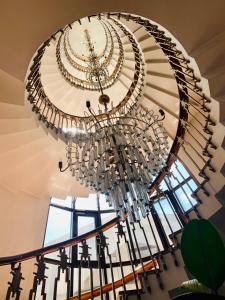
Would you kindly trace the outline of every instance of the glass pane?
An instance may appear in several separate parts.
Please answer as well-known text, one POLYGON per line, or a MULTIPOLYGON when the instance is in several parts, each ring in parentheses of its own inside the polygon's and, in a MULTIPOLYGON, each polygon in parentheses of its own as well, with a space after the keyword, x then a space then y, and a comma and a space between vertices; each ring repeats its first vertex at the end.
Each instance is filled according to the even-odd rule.
POLYGON ((180 188, 176 190, 175 193, 178 199, 180 204, 185 212, 186 211, 187 211, 192 208, 191 202, 190 201, 185 192, 186 191, 181 188, 180 188))
POLYGON ((196 199, 192 197, 192 191, 186 183, 185 185, 184 183, 183 188, 185 191, 187 195, 193 206, 197 204, 197 203, 196 199))
POLYGON ((65 199, 60 199, 53 197, 51 199, 51 204, 54 204, 59 205, 63 207, 67 207, 72 208, 73 199, 75 199, 71 196, 69 196, 65 199))
POLYGON ((191 175, 189 173, 184 166, 179 160, 175 160, 177 161, 175 162, 180 172, 185 179, 189 177, 191 175))
POLYGON ((44 245, 46 246, 54 244, 71 238, 71 221, 72 213, 68 211, 58 208, 51 206, 50 206, 45 237, 44 245))
MULTIPOLYGON (((71 226, 72 218, 72 212, 68 211, 58 208, 51 206, 49 208, 49 212, 46 230, 44 244, 44 246, 52 245, 56 243, 64 241, 70 239, 72 236, 71 226)), ((60 260, 58 259, 59 252, 57 251, 58 252, 51 253, 45 256, 52 259, 60 260)), ((68 257, 70 259, 71 247, 67 247, 66 249, 66 253, 68 257)))
POLYGON ((97 194, 89 194, 89 197, 85 198, 76 197, 78 198, 76 198, 75 207, 76 209, 85 210, 97 210, 97 194))
POLYGON ((166 182, 167 180, 168 185, 170 188, 171 189, 175 188, 178 184, 179 186, 179 182, 177 178, 173 176, 173 174, 170 175, 165 178, 166 182))
POLYGON ((169 223, 172 228, 173 232, 174 232, 178 231, 181 227, 181 223, 178 216, 177 215, 175 211, 172 206, 171 202, 167 199, 162 199, 160 203, 161 203, 162 208, 167 218, 169 223))
POLYGON ((182 177, 178 171, 175 164, 174 162, 171 168, 171 172, 174 174, 170 176, 170 178, 172 182, 173 187, 174 187, 180 183, 183 182, 184 179, 182 177))
POLYGON ((163 180, 160 185, 160 189, 162 189, 164 191, 168 190, 168 188, 166 182, 163 180))
POLYGON ((193 179, 192 179, 188 181, 188 183, 192 191, 195 191, 197 189, 197 185, 193 179))
MULTIPOLYGON (((86 233, 92 231, 94 228, 95 230, 95 219, 94 217, 84 216, 78 216, 78 236, 79 236, 86 233)), ((91 255, 91 260, 96 260, 96 238, 94 237, 92 238, 87 240, 87 243, 89 247, 90 247, 89 252, 91 255)), ((80 253, 82 250, 79 246, 78 248, 78 252, 80 253)), ((78 255, 78 259, 80 259, 80 255, 79 253, 78 255)), ((81 246, 81 245, 82 244, 78 245, 81 246)))
POLYGON ((160 199, 159 201, 154 204, 154 206, 157 212, 162 224, 165 231, 167 235, 171 235, 170 234, 175 232, 181 228, 180 224, 177 219, 177 216, 172 209, 168 200, 169 199, 163 198, 165 199, 160 199), (160 204, 159 203, 160 200, 160 204))

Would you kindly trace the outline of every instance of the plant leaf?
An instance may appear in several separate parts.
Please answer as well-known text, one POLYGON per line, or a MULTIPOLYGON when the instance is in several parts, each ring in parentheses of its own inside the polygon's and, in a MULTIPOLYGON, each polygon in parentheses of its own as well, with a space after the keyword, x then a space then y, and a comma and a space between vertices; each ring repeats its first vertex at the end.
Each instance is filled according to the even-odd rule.
POLYGON ((181 250, 184 261, 187 268, 194 277, 196 277, 199 282, 215 291, 221 286, 225 279, 225 250, 223 242, 218 233, 211 223, 206 220, 203 219, 199 220, 192 220, 185 226, 181 241, 181 250))

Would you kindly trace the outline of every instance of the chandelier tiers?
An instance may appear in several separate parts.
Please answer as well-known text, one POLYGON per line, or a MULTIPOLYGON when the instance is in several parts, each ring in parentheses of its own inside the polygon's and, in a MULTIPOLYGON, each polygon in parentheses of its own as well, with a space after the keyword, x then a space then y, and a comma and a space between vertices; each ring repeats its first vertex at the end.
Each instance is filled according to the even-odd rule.
POLYGON ((168 156, 168 135, 161 121, 165 118, 164 112, 160 110, 160 116, 155 114, 152 110, 148 111, 136 105, 132 111, 125 115, 113 116, 108 114, 106 119, 98 121, 95 116, 91 108, 89 100, 87 103, 87 107, 92 116, 92 121, 88 128, 82 132, 78 132, 69 138, 67 149, 67 160, 68 166, 63 170, 61 161, 58 166, 62 172, 68 169, 72 172, 72 175, 83 184, 92 189, 105 195, 108 202, 123 219, 127 213, 131 222, 140 219, 140 215, 145 217, 151 206, 148 190, 149 186, 160 171, 165 167, 168 156))
POLYGON ((106 43, 104 50, 100 53, 96 52, 88 29, 84 29, 85 44, 88 50, 89 54, 88 56, 79 54, 74 51, 69 39, 70 35, 71 26, 67 27, 64 34, 59 37, 56 50, 57 62, 60 71, 63 77, 73 86, 91 90, 99 90, 99 83, 96 79, 95 67, 98 71, 99 77, 104 88, 108 88, 114 84, 119 75, 124 62, 124 54, 123 45, 119 36, 114 27, 106 20, 99 20, 104 32, 106 43), (64 54, 70 65, 81 72, 76 75, 64 64, 64 54), (118 51, 115 68, 112 69, 109 65, 112 61, 114 52, 118 47, 118 51), (82 77, 85 75, 86 79, 82 77))
MULTIPOLYGON (((160 171, 166 164, 169 148, 167 139, 168 137, 167 133, 163 126, 162 121, 165 117, 164 111, 159 110, 161 118, 152 111, 145 110, 139 105, 134 104, 132 108, 129 112, 123 112, 119 114, 110 114, 108 108, 110 101, 109 96, 103 93, 104 85, 108 78, 108 73, 106 68, 100 61, 97 55, 88 30, 85 28, 84 33, 86 42, 86 46, 89 53, 89 72, 86 73, 89 82, 98 87, 100 94, 98 101, 100 105, 104 105, 104 118, 98 119, 98 115, 102 115, 102 111, 100 107, 97 116, 91 106, 91 102, 86 100, 86 106, 90 114, 88 123, 85 128, 70 135, 66 150, 67 161, 68 165, 65 170, 69 168, 75 178, 83 184, 92 189, 105 195, 107 203, 114 208, 118 215, 123 218, 128 214, 130 222, 140 220, 140 213, 144 218, 150 209, 150 199, 148 195, 149 186, 160 171)), ((62 171, 62 161, 59 164, 60 171, 62 171)))

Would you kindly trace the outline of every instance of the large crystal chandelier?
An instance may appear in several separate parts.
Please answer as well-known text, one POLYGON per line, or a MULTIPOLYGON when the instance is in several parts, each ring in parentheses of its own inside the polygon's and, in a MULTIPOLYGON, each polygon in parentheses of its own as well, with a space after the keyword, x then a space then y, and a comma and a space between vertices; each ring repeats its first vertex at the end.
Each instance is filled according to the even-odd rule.
POLYGON ((59 167, 62 172, 68 168, 76 179, 90 188, 106 196, 106 200, 122 218, 128 215, 130 222, 140 219, 141 214, 144 218, 151 206, 150 199, 148 194, 149 186, 160 171, 165 166, 168 155, 168 136, 162 122, 165 116, 163 111, 159 109, 159 115, 155 114, 152 110, 147 110, 135 102, 129 112, 122 112, 113 114, 108 112, 109 97, 103 93, 103 89, 102 84, 108 76, 97 59, 89 34, 85 30, 85 34, 90 54, 90 75, 88 79, 98 84, 100 93, 99 101, 104 107, 104 115, 100 109, 99 114, 103 117, 99 118, 91 107, 91 102, 87 100, 86 105, 89 112, 88 119, 85 129, 71 132, 66 149, 68 166, 63 170, 61 161, 59 167))
POLYGON ((155 115, 153 111, 146 111, 139 106, 135 106, 131 112, 123 116, 111 116, 107 119, 98 122, 94 119, 86 131, 75 134, 69 141, 67 147, 67 160, 69 168, 75 178, 94 190, 103 194, 106 196, 106 200, 115 210, 120 216, 129 215, 130 221, 136 220, 140 218, 140 211, 143 217, 150 209, 150 200, 148 194, 148 188, 158 173, 165 165, 168 154, 168 137, 161 121, 163 118, 163 112, 161 111, 162 116, 155 115))

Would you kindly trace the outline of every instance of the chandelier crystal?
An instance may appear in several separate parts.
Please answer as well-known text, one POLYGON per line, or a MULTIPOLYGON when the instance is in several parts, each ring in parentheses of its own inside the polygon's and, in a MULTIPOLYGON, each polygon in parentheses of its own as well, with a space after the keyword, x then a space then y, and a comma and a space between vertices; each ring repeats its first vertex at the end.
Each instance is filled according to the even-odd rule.
POLYGON ((152 110, 148 111, 137 105, 135 105, 130 113, 125 115, 111 116, 100 121, 96 120, 94 115, 91 123, 84 132, 71 135, 67 147, 67 160, 69 168, 73 176, 82 183, 98 192, 104 194, 109 205, 113 207, 118 214, 122 217, 128 214, 130 222, 140 219, 140 213, 144 218, 151 205, 147 189, 161 169, 165 166, 168 155, 168 135, 162 123, 164 116, 164 112, 160 109, 160 116, 155 114, 152 110))

